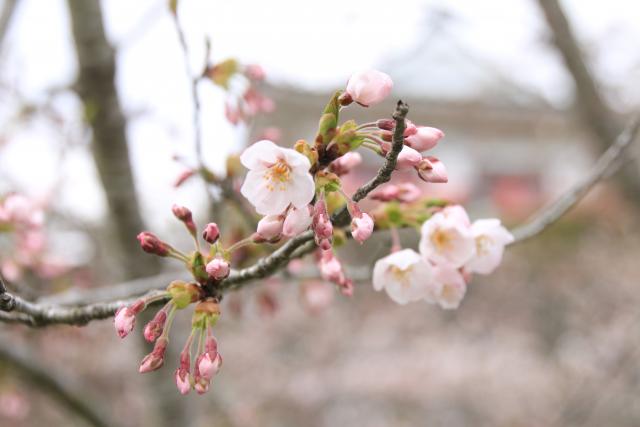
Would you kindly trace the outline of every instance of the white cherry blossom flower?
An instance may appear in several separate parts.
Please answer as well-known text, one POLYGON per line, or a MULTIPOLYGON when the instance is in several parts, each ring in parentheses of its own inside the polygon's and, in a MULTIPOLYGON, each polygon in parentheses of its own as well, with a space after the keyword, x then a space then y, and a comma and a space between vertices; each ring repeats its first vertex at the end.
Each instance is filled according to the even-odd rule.
POLYGON ((482 274, 489 274, 495 270, 501 261, 505 246, 514 241, 514 237, 506 228, 501 225, 500 220, 496 219, 481 219, 476 221, 472 224, 471 229, 475 242, 476 247, 475 256, 470 259, 465 265, 465 269, 470 272, 482 274))
POLYGON ((434 299, 433 276, 432 266, 421 257, 418 253, 411 249, 405 249, 400 251, 393 253, 377 261, 374 267, 373 274, 373 286, 376 291, 385 290, 390 298, 395 302, 399 304, 406 304, 413 301, 417 301, 427 298, 434 299))
POLYGON ((282 213, 290 204, 297 208, 302 208, 311 202, 315 192, 315 187, 313 179, 309 173, 310 163, 307 157, 294 150, 280 147, 268 140, 261 140, 248 147, 242 154, 240 158, 241 162, 249 171, 241 188, 241 192, 254 206, 259 214, 266 215, 274 215, 282 213))
POLYGON ((467 285, 463 276, 458 269, 446 264, 435 265, 433 274, 437 289, 434 299, 424 298, 429 302, 434 302, 444 309, 454 309, 458 308, 466 292, 467 285))
POLYGON ((458 206, 454 206, 443 209, 444 210, 435 214, 425 222, 422 227, 420 244, 419 246, 421 254, 428 260, 436 264, 445 263, 449 264, 455 268, 463 266, 475 253, 475 241, 472 234, 468 218, 464 209, 458 206))

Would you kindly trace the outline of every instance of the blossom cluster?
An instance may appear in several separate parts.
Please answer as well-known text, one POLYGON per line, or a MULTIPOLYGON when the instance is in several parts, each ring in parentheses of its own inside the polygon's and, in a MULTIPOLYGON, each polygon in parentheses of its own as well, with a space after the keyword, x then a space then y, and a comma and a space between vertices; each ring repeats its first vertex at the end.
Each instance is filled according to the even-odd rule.
POLYGON ((218 350, 218 345, 212 331, 220 315, 219 302, 221 298, 215 287, 230 274, 230 253, 241 244, 224 249, 220 241, 220 231, 216 223, 210 223, 205 226, 200 237, 191 211, 183 206, 174 205, 172 209, 173 215, 183 223, 194 242, 194 250, 187 254, 173 247, 150 232, 142 232, 137 237, 143 250, 148 253, 162 257, 173 258, 183 263, 193 276, 193 281, 187 282, 177 280, 170 283, 166 291, 140 299, 128 306, 120 308, 115 314, 114 324, 119 337, 124 338, 134 329, 136 316, 152 304, 168 300, 144 328, 144 337, 148 342, 155 343, 153 349, 141 362, 139 372, 145 373, 157 370, 163 366, 166 350, 169 340, 169 332, 176 312, 193 305, 192 328, 181 353, 178 367, 175 372, 175 379, 178 390, 184 395, 194 388, 199 395, 208 391, 211 381, 222 365, 222 358, 218 350), (209 245, 209 250, 204 252, 199 237, 209 245), (192 358, 192 350, 195 345, 196 351, 192 358))
MULTIPOLYGON (((397 170, 414 170, 417 178, 430 183, 448 182, 447 172, 441 160, 423 153, 435 147, 444 136, 444 132, 429 126, 418 126, 402 117, 382 118, 362 125, 350 120, 340 124, 340 112, 351 105, 370 106, 383 101, 391 92, 393 84, 389 76, 375 69, 352 75, 345 89, 336 91, 321 114, 314 142, 297 140, 290 149, 267 139, 257 141, 242 152, 233 171, 234 177, 242 164, 248 171, 239 190, 261 217, 248 236, 224 247, 217 223, 209 223, 200 236, 191 212, 183 206, 173 206, 173 213, 183 223, 194 242, 194 251, 183 253, 149 232, 141 232, 138 237, 143 250, 157 256, 174 258, 184 264, 193 277, 191 282, 173 281, 165 291, 142 299, 116 312, 115 327, 122 338, 133 329, 136 315, 154 302, 168 301, 145 327, 144 336, 149 342, 155 342, 154 349, 141 363, 140 372, 154 371, 163 365, 170 326, 176 311, 193 305, 192 330, 186 341, 175 375, 176 386, 183 395, 194 389, 199 393, 205 393, 222 362, 212 330, 220 315, 220 303, 231 268, 232 253, 240 248, 277 244, 287 239, 314 240, 316 247, 315 260, 322 278, 333 284, 346 296, 353 295, 354 285, 334 249, 346 240, 343 219, 350 217, 350 237, 361 245, 370 238, 375 228, 390 229, 394 239, 391 254, 377 261, 373 269, 373 287, 379 291, 384 289, 392 300, 401 304, 422 300, 448 308, 458 307, 473 273, 490 274, 500 263, 504 247, 514 239, 496 218, 471 222, 464 208, 439 200, 424 200, 420 188, 411 182, 393 183, 376 189, 369 196, 380 203, 376 209, 366 212, 343 188, 342 178, 361 165, 364 160, 358 151, 364 149, 392 160, 388 153, 395 148, 397 170), (402 249, 396 230, 402 227, 421 229, 420 250, 402 249), (202 248, 200 237, 210 246, 202 248)), ((208 71, 209 78, 225 86, 238 69, 237 63, 222 63, 208 71)), ((308 304, 312 310, 331 301, 325 288, 317 285, 305 287, 308 304)))
POLYGON ((437 304, 446 309, 453 309, 458 307, 466 292, 467 282, 471 280, 471 273, 490 274, 499 265, 505 246, 513 241, 513 236, 503 227, 498 219, 481 219, 471 223, 465 209, 458 205, 451 205, 437 212, 422 224, 419 248, 420 254, 411 249, 397 250, 376 262, 373 272, 373 287, 378 291, 384 289, 392 300, 400 304, 419 301, 437 304))

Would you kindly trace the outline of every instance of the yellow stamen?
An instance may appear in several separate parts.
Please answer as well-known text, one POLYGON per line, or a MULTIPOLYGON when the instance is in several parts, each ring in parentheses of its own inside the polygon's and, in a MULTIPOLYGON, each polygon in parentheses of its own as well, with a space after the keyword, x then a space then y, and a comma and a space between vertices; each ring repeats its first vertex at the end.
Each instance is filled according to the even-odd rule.
POLYGON ((266 188, 270 191, 278 190, 280 191, 284 191, 288 188, 286 184, 290 181, 291 175, 291 168, 284 159, 280 159, 275 163, 264 173, 263 178, 268 182, 266 188))
POLYGON ((449 232, 441 229, 437 229, 432 234, 430 239, 433 245, 440 251, 444 250, 450 247, 452 243, 452 237, 449 232))

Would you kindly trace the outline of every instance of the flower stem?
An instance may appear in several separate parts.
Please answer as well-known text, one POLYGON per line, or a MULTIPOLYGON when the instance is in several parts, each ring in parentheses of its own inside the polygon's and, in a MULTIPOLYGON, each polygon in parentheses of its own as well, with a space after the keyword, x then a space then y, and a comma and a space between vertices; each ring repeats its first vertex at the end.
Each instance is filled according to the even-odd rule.
POLYGON ((245 238, 235 243, 227 249, 226 248, 226 252, 231 253, 236 250, 245 246, 247 246, 253 243, 252 239, 250 238, 245 238))

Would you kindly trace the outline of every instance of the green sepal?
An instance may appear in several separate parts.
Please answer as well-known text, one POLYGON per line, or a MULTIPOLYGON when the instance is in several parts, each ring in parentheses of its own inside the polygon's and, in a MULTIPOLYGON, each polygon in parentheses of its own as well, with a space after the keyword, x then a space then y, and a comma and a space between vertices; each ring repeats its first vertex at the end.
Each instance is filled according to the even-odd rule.
POLYGON ((315 176, 316 192, 320 192, 323 191, 327 193, 335 192, 341 189, 341 181, 339 177, 334 173, 325 171, 318 171, 315 176))
POLYGON ((304 155, 308 158, 312 168, 318 161, 318 152, 316 148, 309 145, 306 141, 301 139, 296 142, 293 149, 304 155))
POLYGON ((193 251, 190 262, 190 266, 193 277, 199 282, 206 282, 208 279, 208 275, 206 271, 206 263, 202 254, 198 251, 193 251))

